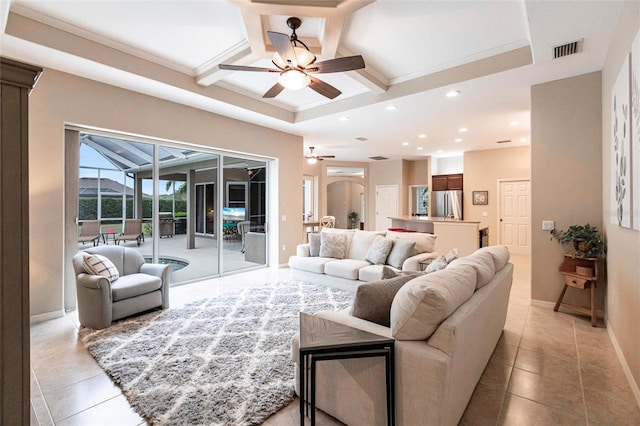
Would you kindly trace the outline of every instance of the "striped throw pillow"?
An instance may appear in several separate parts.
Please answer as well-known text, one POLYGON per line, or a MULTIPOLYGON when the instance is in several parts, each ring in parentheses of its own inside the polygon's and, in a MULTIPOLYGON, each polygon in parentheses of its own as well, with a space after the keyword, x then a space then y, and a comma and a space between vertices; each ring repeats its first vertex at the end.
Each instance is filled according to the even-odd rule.
POLYGON ((107 258, 101 255, 91 254, 84 252, 83 266, 86 272, 93 275, 98 275, 106 277, 111 283, 119 278, 119 272, 113 263, 107 258))

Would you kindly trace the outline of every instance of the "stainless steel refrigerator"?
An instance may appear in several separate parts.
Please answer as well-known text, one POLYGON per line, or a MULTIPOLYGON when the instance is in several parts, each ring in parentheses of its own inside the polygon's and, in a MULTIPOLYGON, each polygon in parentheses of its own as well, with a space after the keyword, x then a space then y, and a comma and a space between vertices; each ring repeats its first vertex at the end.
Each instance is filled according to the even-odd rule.
POLYGON ((432 195, 433 211, 436 217, 441 217, 462 220, 463 218, 463 204, 462 199, 463 195, 463 191, 459 190, 447 190, 445 191, 433 191, 432 195))

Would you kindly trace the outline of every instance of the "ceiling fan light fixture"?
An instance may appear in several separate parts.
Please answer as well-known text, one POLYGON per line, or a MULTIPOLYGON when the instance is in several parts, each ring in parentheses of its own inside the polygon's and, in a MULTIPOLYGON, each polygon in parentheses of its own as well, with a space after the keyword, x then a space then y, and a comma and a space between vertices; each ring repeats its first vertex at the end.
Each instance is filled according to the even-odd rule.
POLYGON ((307 160, 308 164, 312 165, 317 163, 317 158, 312 156, 313 157, 307 157, 307 160))
POLYGON ((279 83, 286 88, 292 90, 299 90, 307 86, 312 82, 309 76, 303 72, 296 69, 291 69, 283 72, 279 75, 278 80, 279 83))

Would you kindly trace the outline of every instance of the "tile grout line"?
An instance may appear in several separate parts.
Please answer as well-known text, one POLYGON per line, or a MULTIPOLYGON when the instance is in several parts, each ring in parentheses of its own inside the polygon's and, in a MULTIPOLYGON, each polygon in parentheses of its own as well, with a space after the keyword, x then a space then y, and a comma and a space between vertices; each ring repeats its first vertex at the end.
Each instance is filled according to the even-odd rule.
POLYGON ((574 337, 576 349, 578 367, 580 388, 582 399, 585 416, 586 426, 589 426, 589 418, 585 394, 584 387, 583 375, 581 365, 581 358, 579 349, 578 340, 575 323, 576 319, 574 317, 572 320, 572 326, 574 337))

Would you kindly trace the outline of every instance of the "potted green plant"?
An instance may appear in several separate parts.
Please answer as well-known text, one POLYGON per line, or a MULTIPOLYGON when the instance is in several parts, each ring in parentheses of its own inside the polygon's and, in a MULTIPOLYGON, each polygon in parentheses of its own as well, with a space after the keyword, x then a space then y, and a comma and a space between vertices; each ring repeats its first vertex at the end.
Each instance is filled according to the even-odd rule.
POLYGON ((601 236, 596 227, 587 223, 586 225, 573 225, 568 227, 566 231, 562 230, 558 231, 554 229, 550 231, 551 235, 563 245, 572 244, 575 251, 574 254, 575 257, 595 257, 604 252, 604 245, 601 236))
POLYGON ((354 211, 353 211, 348 215, 349 221, 350 219, 351 228, 354 229, 357 227, 358 213, 354 211))

